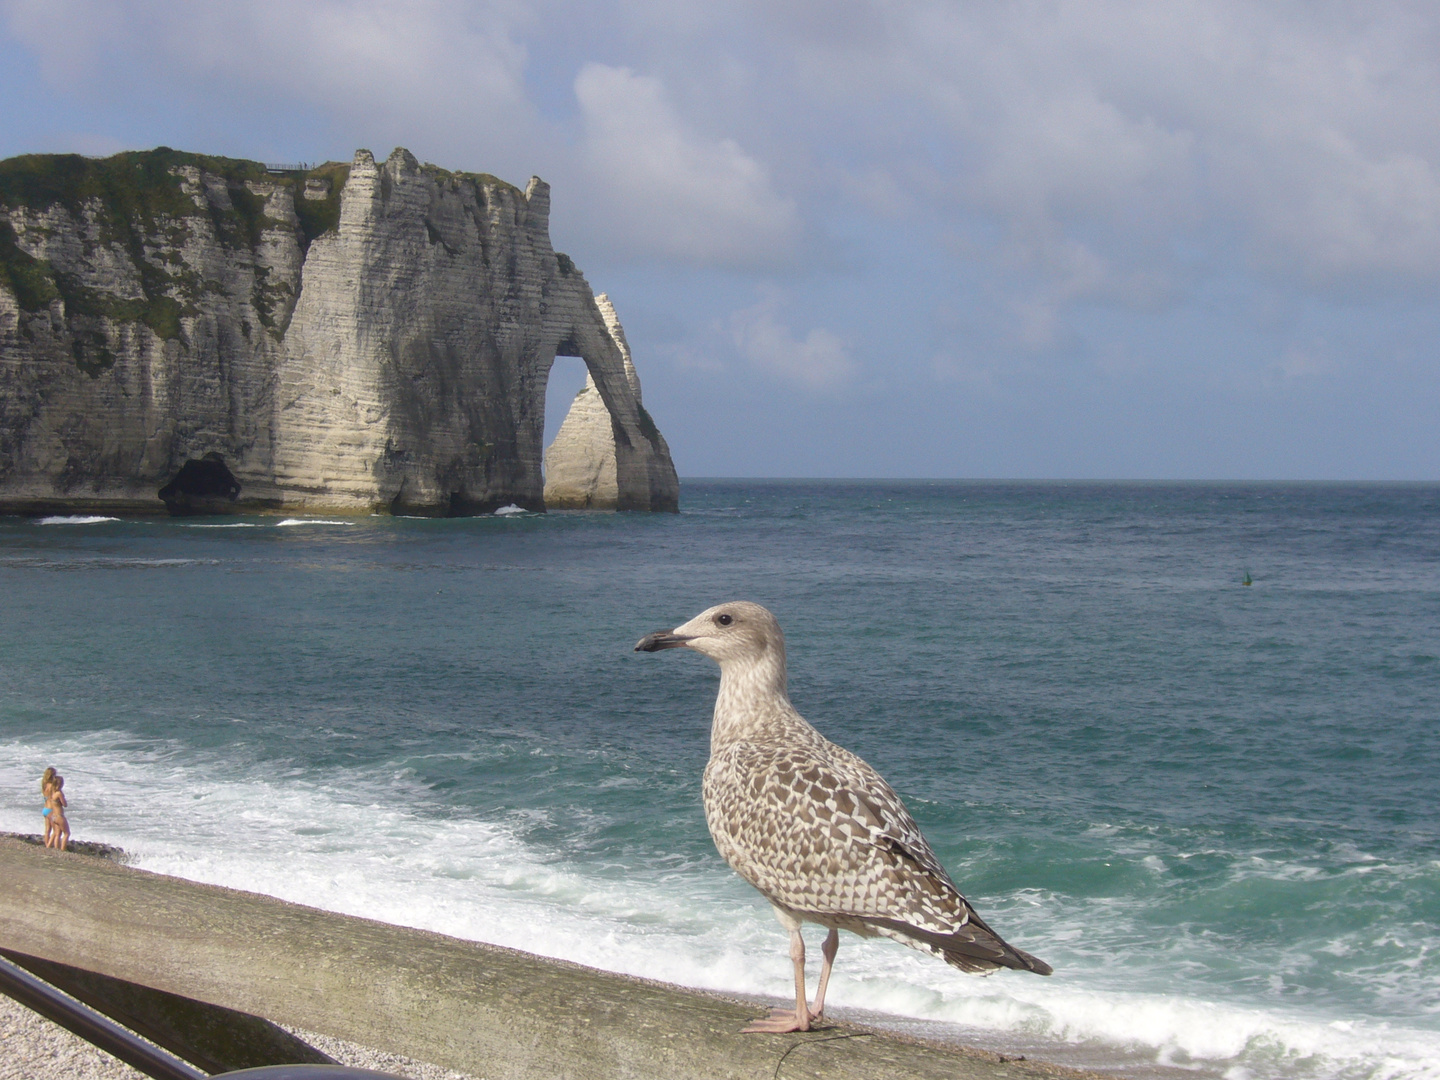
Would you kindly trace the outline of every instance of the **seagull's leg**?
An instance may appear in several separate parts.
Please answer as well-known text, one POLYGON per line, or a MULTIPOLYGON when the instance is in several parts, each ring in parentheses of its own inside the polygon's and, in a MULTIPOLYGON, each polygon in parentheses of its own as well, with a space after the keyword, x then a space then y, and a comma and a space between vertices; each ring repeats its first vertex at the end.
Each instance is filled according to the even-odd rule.
POLYGON ((811 1011, 811 1018, 817 1020, 823 1017, 825 996, 835 956, 838 952, 838 930, 832 926, 822 946, 823 962, 817 990, 817 996, 814 1007, 811 1011))
POLYGON ((805 974, 805 947, 802 933, 798 928, 792 932, 791 947, 791 958, 794 966, 796 995, 796 1006, 793 1016, 797 1023, 795 1030, 808 1031, 811 1017, 807 1005, 805 974))
POLYGON ((795 971, 796 995, 796 1009, 772 1009, 769 1019, 755 1021, 743 1029, 741 1033, 784 1033, 809 1030, 812 1017, 806 1003, 805 974, 805 945, 800 931, 797 925, 791 932, 791 946, 790 953, 795 971))

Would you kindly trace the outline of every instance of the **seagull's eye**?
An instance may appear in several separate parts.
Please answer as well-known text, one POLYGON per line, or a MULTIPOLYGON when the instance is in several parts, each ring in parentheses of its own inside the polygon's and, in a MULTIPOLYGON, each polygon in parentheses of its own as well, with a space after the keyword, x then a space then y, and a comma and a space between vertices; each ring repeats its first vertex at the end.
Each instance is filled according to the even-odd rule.
POLYGON ((722 613, 717 615, 715 621, 722 626, 728 626, 732 624, 733 618, 729 613, 722 613))

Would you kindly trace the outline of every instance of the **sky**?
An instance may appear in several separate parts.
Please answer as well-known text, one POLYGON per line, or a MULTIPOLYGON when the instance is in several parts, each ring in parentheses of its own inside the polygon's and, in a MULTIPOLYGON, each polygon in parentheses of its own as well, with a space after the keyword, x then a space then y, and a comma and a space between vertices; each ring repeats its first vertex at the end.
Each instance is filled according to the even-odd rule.
MULTIPOLYGON (((615 304, 635 356, 647 407, 668 439, 681 476, 1440 480, 1440 5, 1424 2, 1165 0, 1008 3, 828 0, 304 0, 0 0, 0 157, 31 152, 107 153, 160 146, 275 162, 348 161, 359 146, 383 156, 398 145, 446 169, 491 172, 520 186, 534 173, 552 184, 551 238, 615 304)), ((558 360, 550 395, 563 404, 584 377, 579 360, 558 360)))

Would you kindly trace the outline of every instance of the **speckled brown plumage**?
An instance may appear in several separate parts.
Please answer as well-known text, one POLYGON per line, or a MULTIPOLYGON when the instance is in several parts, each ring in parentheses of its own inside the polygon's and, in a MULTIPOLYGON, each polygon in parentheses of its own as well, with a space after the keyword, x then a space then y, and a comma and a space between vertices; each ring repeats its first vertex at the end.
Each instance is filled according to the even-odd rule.
MULTIPOLYGON (((725 860, 768 899, 792 934, 792 956, 798 955, 797 1029, 804 1030, 803 941, 796 941, 803 920, 868 936, 884 935, 936 956, 965 971, 986 972, 1003 967, 1050 974, 1050 966, 1005 942, 979 918, 947 874, 898 796, 880 775, 859 757, 826 739, 792 707, 786 691, 784 637, 770 612, 756 604, 736 602, 715 606, 673 631, 649 635, 636 648, 647 651, 686 646, 718 660, 722 674, 712 727, 711 756, 704 775, 704 806, 711 835, 725 860)), ((834 943, 828 940, 819 1000, 810 1017, 820 1014, 834 943)), ((789 1030, 763 1025, 752 1030, 789 1030)))
POLYGON ((870 935, 880 934, 929 952, 966 971, 990 971, 1002 966, 1048 972, 1046 965, 1005 943, 979 918, 950 879, 902 803, 882 777, 860 758, 823 738, 797 715, 776 742, 738 741, 713 751, 704 776, 704 798, 708 827, 723 858, 770 901, 806 920, 870 935))

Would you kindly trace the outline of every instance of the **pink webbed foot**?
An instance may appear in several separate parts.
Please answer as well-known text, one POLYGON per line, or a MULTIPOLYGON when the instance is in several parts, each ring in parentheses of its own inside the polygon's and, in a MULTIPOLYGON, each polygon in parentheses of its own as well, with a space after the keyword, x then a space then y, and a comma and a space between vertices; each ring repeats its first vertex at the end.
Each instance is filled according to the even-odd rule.
POLYGON ((807 1009, 803 1020, 797 1019, 797 1013, 795 1009, 773 1008, 769 1018, 755 1021, 743 1029, 741 1033, 781 1033, 802 1032, 811 1030, 812 1023, 821 1019, 821 1014, 811 1012, 807 1009))

